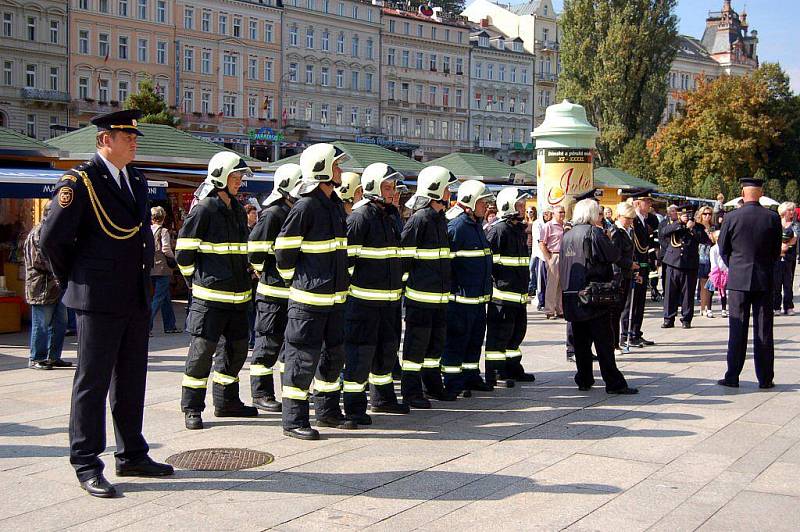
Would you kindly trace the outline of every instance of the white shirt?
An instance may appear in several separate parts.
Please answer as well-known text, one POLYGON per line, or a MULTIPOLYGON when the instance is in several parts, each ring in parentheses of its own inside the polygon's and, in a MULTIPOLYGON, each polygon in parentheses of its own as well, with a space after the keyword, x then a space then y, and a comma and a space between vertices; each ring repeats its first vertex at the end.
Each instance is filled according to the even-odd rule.
POLYGON ((728 267, 722 259, 720 253, 719 248, 716 243, 710 250, 710 259, 711 269, 717 269, 724 272, 728 272, 728 267))
MULTIPOLYGON (((120 176, 121 170, 117 168, 114 164, 109 161, 98 152, 98 156, 103 160, 109 171, 109 172, 119 187, 122 188, 120 184, 120 176)), ((132 197, 135 197, 129 183, 130 176, 126 175, 125 181, 132 197)))
POLYGON ((542 230, 544 226, 545 222, 541 218, 537 218, 532 227, 532 256, 543 260, 543 254, 541 249, 539 245, 541 238, 542 230))

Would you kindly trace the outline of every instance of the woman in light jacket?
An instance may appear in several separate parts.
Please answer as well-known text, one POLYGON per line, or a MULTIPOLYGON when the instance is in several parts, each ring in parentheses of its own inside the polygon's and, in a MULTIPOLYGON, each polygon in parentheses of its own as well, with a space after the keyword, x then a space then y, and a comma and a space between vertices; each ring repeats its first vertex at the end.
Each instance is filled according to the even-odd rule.
POLYGON ((154 266, 151 271, 151 277, 154 289, 152 301, 150 323, 150 333, 152 337, 152 330, 155 317, 158 311, 161 310, 164 333, 177 333, 181 331, 176 328, 176 320, 172 305, 170 290, 170 282, 174 270, 167 264, 168 258, 173 262, 175 258, 172 246, 172 240, 169 230, 163 225, 165 218, 165 210, 159 206, 151 207, 152 232, 154 236, 155 248, 154 266))

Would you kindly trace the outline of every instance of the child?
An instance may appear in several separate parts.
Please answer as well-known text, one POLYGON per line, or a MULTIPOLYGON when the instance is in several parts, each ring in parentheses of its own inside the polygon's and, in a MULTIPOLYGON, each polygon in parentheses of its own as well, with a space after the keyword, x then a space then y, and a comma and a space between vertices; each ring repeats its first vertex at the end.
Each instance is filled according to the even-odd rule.
POLYGON ((726 288, 728 276, 728 267, 721 258, 719 248, 717 242, 720 231, 718 230, 711 233, 711 239, 714 245, 710 250, 710 258, 711 268, 709 276, 709 282, 720 293, 720 297, 722 310, 722 317, 728 317, 727 304, 726 288))

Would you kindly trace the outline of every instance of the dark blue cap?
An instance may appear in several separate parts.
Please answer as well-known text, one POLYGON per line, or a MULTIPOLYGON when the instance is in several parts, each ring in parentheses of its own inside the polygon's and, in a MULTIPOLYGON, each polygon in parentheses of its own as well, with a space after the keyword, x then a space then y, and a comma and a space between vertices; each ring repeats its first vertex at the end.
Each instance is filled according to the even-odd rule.
POLYGON ((142 114, 140 110, 136 109, 131 109, 98 115, 91 119, 91 123, 97 127, 98 131, 123 131, 135 133, 138 136, 143 136, 142 132, 137 127, 137 120, 141 118, 142 114))

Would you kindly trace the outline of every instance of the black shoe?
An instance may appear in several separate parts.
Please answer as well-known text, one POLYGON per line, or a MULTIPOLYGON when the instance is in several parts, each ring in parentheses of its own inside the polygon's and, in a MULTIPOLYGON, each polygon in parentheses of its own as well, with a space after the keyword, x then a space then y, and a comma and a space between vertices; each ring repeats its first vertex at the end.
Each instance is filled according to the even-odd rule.
POLYGON ((347 419, 343 417, 339 418, 335 417, 324 417, 316 419, 316 425, 322 427, 336 428, 346 430, 354 430, 358 428, 358 426, 356 422, 347 419))
POLYGON ((380 405, 371 407, 371 411, 374 413, 382 413, 403 414, 407 414, 410 412, 410 408, 408 404, 402 403, 389 403, 391 404, 380 405))
POLYGON ((655 342, 653 341, 647 340, 646 338, 642 337, 640 337, 639 340, 643 345, 644 346, 651 346, 655 345, 655 342))
POLYGON ((668 320, 664 320, 662 324, 661 323, 661 328, 665 329, 674 327, 674 321, 668 320))
POLYGON ((171 465, 156 462, 147 456, 137 462, 124 464, 117 464, 116 469, 116 476, 157 477, 170 476, 174 474, 174 469, 171 465))
POLYGON ((179 329, 177 328, 173 328, 171 329, 167 329, 164 331, 166 335, 167 334, 174 334, 181 333, 183 332, 179 329))
POLYGON ((65 361, 61 359, 57 359, 55 360, 48 360, 44 362, 52 368, 69 368, 73 367, 73 362, 65 361))
POLYGON ((626 343, 627 346, 632 347, 643 348, 645 344, 643 343, 641 339, 637 338, 636 339, 632 339, 627 342, 626 343))
POLYGON ((717 381, 717 384, 723 386, 733 388, 737 388, 739 387, 739 383, 733 383, 725 380, 725 379, 721 379, 717 381))
POLYGON ((682 321, 681 324, 682 329, 691 329, 692 327, 691 322, 682 321))
POLYGON ((196 430, 203 429, 204 427, 200 411, 185 411, 185 427, 190 430, 196 430))
POLYGON ((491 385, 483 381, 476 381, 467 385, 468 390, 486 392, 490 392, 494 390, 494 386, 491 385))
POLYGON ((514 381, 525 382, 534 382, 535 378, 534 374, 522 372, 515 374, 513 379, 514 381))
POLYGON ((258 411, 255 407, 242 404, 235 404, 219 408, 215 407, 214 415, 217 417, 258 417, 258 411))
POLYGON ((362 414, 358 414, 346 415, 346 420, 354 422, 358 425, 372 425, 372 418, 368 414, 364 413, 362 414))
POLYGON ((48 364, 44 361, 37 361, 29 360, 29 364, 28 367, 32 369, 43 370, 51 370, 52 366, 48 364))
POLYGON ((404 403, 411 408, 418 409, 430 409, 432 406, 429 400, 423 397, 413 397, 415 398, 404 399, 404 403))
POLYGON ((638 394, 638 389, 627 386, 616 390, 607 390, 607 394, 622 395, 629 395, 638 394))
POLYGON ((575 362, 574 353, 567 353, 566 356, 566 360, 573 363, 575 362))
POLYGON ((298 427, 300 428, 286 429, 283 430, 283 435, 303 440, 319 440, 319 433, 316 429, 309 427, 298 427))
POLYGON ((255 408, 269 412, 282 412, 282 404, 271 397, 260 397, 253 399, 253 405, 255 408))
POLYGON ((472 396, 472 390, 466 389, 468 390, 464 390, 460 395, 464 398, 471 398, 472 396))
POLYGON ((593 387, 590 385, 582 385, 578 386, 579 391, 588 391, 593 387))
POLYGON ((458 396, 455 392, 447 390, 442 390, 442 392, 426 392, 426 397, 430 399, 434 399, 439 401, 450 402, 457 400, 458 396))
POLYGON ((768 381, 770 382, 761 383, 759 384, 759 388, 762 389, 770 389, 775 387, 775 385, 773 381, 768 381))
POLYGON ((80 486, 92 496, 102 498, 111 498, 116 496, 117 492, 115 487, 107 481, 103 475, 99 473, 99 475, 80 482, 80 486))
POLYGON ((64 335, 67 337, 76 336, 77 332, 75 329, 67 329, 64 335))

